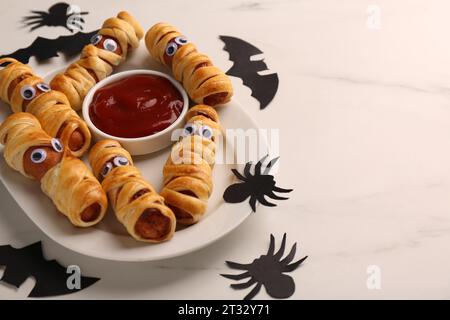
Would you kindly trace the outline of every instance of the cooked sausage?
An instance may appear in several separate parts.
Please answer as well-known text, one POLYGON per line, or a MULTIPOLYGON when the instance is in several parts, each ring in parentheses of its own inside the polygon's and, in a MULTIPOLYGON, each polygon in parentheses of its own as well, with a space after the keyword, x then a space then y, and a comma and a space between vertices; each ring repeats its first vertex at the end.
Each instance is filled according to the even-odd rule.
POLYGON ((58 163, 62 160, 62 153, 57 152, 53 148, 45 146, 47 147, 33 147, 28 149, 25 153, 23 160, 23 164, 25 172, 37 180, 40 181, 45 174, 58 163), (32 161, 32 154, 39 149, 45 150, 46 155, 45 159, 40 163, 36 163, 32 161))
POLYGON ((158 240, 162 237, 166 236, 170 229, 171 222, 169 218, 161 213, 158 209, 150 208, 144 211, 136 223, 135 227, 135 231, 142 237, 146 239, 158 240))

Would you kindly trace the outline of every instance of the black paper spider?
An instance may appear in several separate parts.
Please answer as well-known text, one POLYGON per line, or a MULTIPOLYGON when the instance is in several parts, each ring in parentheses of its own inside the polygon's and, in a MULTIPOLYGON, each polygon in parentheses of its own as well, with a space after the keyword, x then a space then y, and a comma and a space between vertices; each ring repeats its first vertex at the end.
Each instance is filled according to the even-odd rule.
POLYGON ((284 274, 292 271, 299 267, 308 256, 306 256, 295 262, 290 264, 294 258, 296 253, 296 242, 292 247, 288 255, 283 260, 282 257, 284 255, 286 240, 286 233, 285 233, 279 250, 274 255, 275 240, 273 235, 270 236, 270 245, 266 255, 262 255, 250 264, 242 264, 230 261, 226 261, 227 265, 232 269, 245 270, 245 272, 237 275, 221 274, 223 277, 234 280, 241 280, 250 278, 247 282, 229 285, 235 289, 245 289, 250 287, 255 284, 257 285, 245 296, 244 300, 249 300, 256 296, 263 285, 268 294, 275 298, 289 298, 295 291, 295 283, 291 276, 284 274))
POLYGON ((271 168, 279 158, 272 159, 266 167, 263 173, 261 173, 262 164, 269 155, 265 155, 255 166, 254 175, 249 172, 253 163, 249 162, 244 166, 244 176, 235 169, 231 169, 234 175, 243 182, 230 185, 225 191, 223 197, 225 201, 229 203, 237 203, 245 201, 249 196, 250 198, 249 203, 254 213, 256 210, 256 201, 266 206, 273 207, 277 205, 267 201, 264 196, 277 200, 285 200, 289 198, 277 196, 274 192, 288 193, 294 190, 292 189, 284 189, 277 187, 273 175, 268 174, 271 168))
POLYGON ((60 26, 65 28, 71 32, 74 32, 74 29, 78 29, 83 30, 82 24, 86 21, 80 16, 88 14, 88 12, 76 12, 76 10, 68 10, 73 7, 66 3, 57 3, 49 8, 48 12, 42 11, 31 11, 32 15, 24 17, 22 21, 25 26, 31 26, 30 31, 35 30, 44 26, 60 26))

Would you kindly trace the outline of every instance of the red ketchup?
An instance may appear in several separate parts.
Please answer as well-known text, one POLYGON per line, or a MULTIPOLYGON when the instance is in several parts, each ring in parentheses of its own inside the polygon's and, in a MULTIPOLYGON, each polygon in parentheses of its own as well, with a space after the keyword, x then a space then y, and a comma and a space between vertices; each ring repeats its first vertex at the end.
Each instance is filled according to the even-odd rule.
POLYGON ((111 83, 97 90, 89 107, 89 115, 94 125, 103 132, 117 137, 128 138, 134 138, 148 136, 161 131, 170 126, 180 115, 183 108, 183 99, 181 94, 175 86, 167 79, 159 76, 142 74, 128 77, 111 83))

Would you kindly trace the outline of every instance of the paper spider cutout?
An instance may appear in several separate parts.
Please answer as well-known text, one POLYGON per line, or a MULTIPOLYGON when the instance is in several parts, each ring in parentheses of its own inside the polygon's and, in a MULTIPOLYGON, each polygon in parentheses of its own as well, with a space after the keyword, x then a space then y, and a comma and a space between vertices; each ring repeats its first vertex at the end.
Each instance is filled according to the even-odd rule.
POLYGON ((249 203, 254 213, 256 210, 256 203, 257 201, 263 205, 273 207, 277 205, 269 202, 264 198, 266 196, 272 199, 279 200, 287 200, 288 198, 276 195, 274 192, 288 193, 294 190, 292 189, 284 189, 276 186, 276 183, 273 175, 268 174, 271 168, 277 161, 279 157, 272 159, 266 167, 264 171, 261 173, 262 164, 268 156, 268 154, 256 163, 254 171, 254 175, 252 175, 250 171, 253 162, 248 162, 245 166, 243 175, 235 169, 231 169, 234 175, 243 182, 230 185, 225 191, 222 198, 228 203, 239 203, 245 201, 249 196, 250 198, 249 203))
POLYGON ((22 19, 23 24, 28 27, 31 27, 29 31, 33 31, 39 28, 46 26, 54 27, 58 26, 63 27, 70 31, 70 32, 74 32, 74 29, 78 29, 83 30, 83 25, 86 21, 80 16, 89 14, 86 12, 78 12, 77 10, 73 10, 74 7, 66 3, 60 3, 55 4, 48 9, 48 12, 44 11, 37 11, 33 10, 31 11, 32 15, 27 16, 22 19))
POLYGON ((268 251, 266 255, 262 255, 249 264, 244 264, 228 261, 225 262, 231 269, 244 270, 245 272, 237 275, 225 274, 220 275, 224 277, 233 280, 241 280, 250 278, 247 282, 229 285, 234 289, 240 290, 248 288, 255 284, 254 288, 244 297, 244 300, 249 300, 255 297, 259 292, 263 285, 267 293, 274 298, 287 298, 293 295, 295 291, 295 283, 292 277, 283 273, 291 272, 299 267, 308 256, 306 256, 295 262, 291 263, 295 256, 296 252, 296 242, 292 247, 286 258, 282 259, 285 251, 286 239, 286 233, 284 233, 281 245, 278 251, 274 255, 275 245, 275 238, 271 233, 270 238, 270 243, 268 251))

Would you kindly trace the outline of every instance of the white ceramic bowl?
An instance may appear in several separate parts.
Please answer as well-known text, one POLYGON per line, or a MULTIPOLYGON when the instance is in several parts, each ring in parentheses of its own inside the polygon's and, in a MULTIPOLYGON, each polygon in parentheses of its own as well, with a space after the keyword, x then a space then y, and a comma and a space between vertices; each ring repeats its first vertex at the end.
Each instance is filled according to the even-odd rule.
POLYGON ((83 117, 91 131, 95 140, 112 139, 116 140, 133 155, 141 155, 155 152, 164 148, 173 143, 172 139, 171 139, 173 131, 182 127, 184 123, 185 116, 189 107, 189 102, 187 94, 181 85, 173 78, 161 72, 150 70, 142 70, 140 69, 121 72, 110 76, 97 83, 88 93, 84 100, 82 108, 83 117), (89 112, 89 108, 95 93, 98 89, 118 80, 135 75, 143 75, 153 75, 163 77, 169 80, 178 90, 181 94, 183 99, 183 108, 181 113, 177 120, 164 130, 148 136, 136 138, 129 138, 117 137, 106 133, 97 128, 90 119, 89 112))

